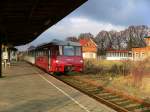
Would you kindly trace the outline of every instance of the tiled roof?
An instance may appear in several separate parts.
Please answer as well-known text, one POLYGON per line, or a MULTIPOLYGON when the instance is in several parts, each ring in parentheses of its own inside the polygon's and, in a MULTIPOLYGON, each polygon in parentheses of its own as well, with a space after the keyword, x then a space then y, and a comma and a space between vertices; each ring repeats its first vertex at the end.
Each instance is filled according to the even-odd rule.
POLYGON ((82 45, 84 45, 88 43, 89 41, 89 39, 80 39, 79 43, 82 45))

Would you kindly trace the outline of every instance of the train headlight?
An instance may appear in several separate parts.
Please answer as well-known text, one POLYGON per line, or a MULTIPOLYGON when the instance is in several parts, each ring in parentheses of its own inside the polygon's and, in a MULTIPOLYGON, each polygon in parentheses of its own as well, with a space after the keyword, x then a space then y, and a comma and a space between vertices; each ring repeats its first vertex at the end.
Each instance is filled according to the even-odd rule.
POLYGON ((83 63, 83 60, 80 60, 80 63, 83 63))
POLYGON ((58 63, 60 61, 57 60, 54 62, 58 63))

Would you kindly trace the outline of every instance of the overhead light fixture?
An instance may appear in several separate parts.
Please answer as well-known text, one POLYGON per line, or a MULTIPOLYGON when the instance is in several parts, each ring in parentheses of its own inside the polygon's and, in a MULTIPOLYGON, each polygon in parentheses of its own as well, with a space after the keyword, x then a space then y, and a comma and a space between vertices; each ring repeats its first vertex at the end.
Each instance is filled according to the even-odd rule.
POLYGON ((36 36, 37 34, 37 32, 32 33, 36 36))
POLYGON ((50 19, 48 20, 44 23, 45 26, 49 24, 50 24, 51 20, 50 19))

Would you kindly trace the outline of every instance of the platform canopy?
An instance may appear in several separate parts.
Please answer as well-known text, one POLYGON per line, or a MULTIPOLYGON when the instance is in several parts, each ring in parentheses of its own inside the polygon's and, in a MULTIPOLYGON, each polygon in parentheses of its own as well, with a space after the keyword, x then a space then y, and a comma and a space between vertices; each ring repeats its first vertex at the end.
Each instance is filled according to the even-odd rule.
POLYGON ((22 45, 28 43, 32 41, 48 28, 53 25, 74 10, 88 0, 0 0, 0 37, 3 42, 9 43, 15 45, 22 45))

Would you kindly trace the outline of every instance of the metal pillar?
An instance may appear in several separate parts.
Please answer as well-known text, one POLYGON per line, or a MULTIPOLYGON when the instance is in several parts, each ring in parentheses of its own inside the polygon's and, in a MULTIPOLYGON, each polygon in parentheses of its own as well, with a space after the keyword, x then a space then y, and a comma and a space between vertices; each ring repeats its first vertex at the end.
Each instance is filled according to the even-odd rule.
POLYGON ((2 75, 2 51, 3 53, 2 48, 3 44, 5 43, 7 39, 5 34, 3 30, 3 28, 2 30, 0 26, 0 78, 4 77, 2 75))
POLYGON ((0 79, 2 76, 2 43, 0 41, 0 79))

